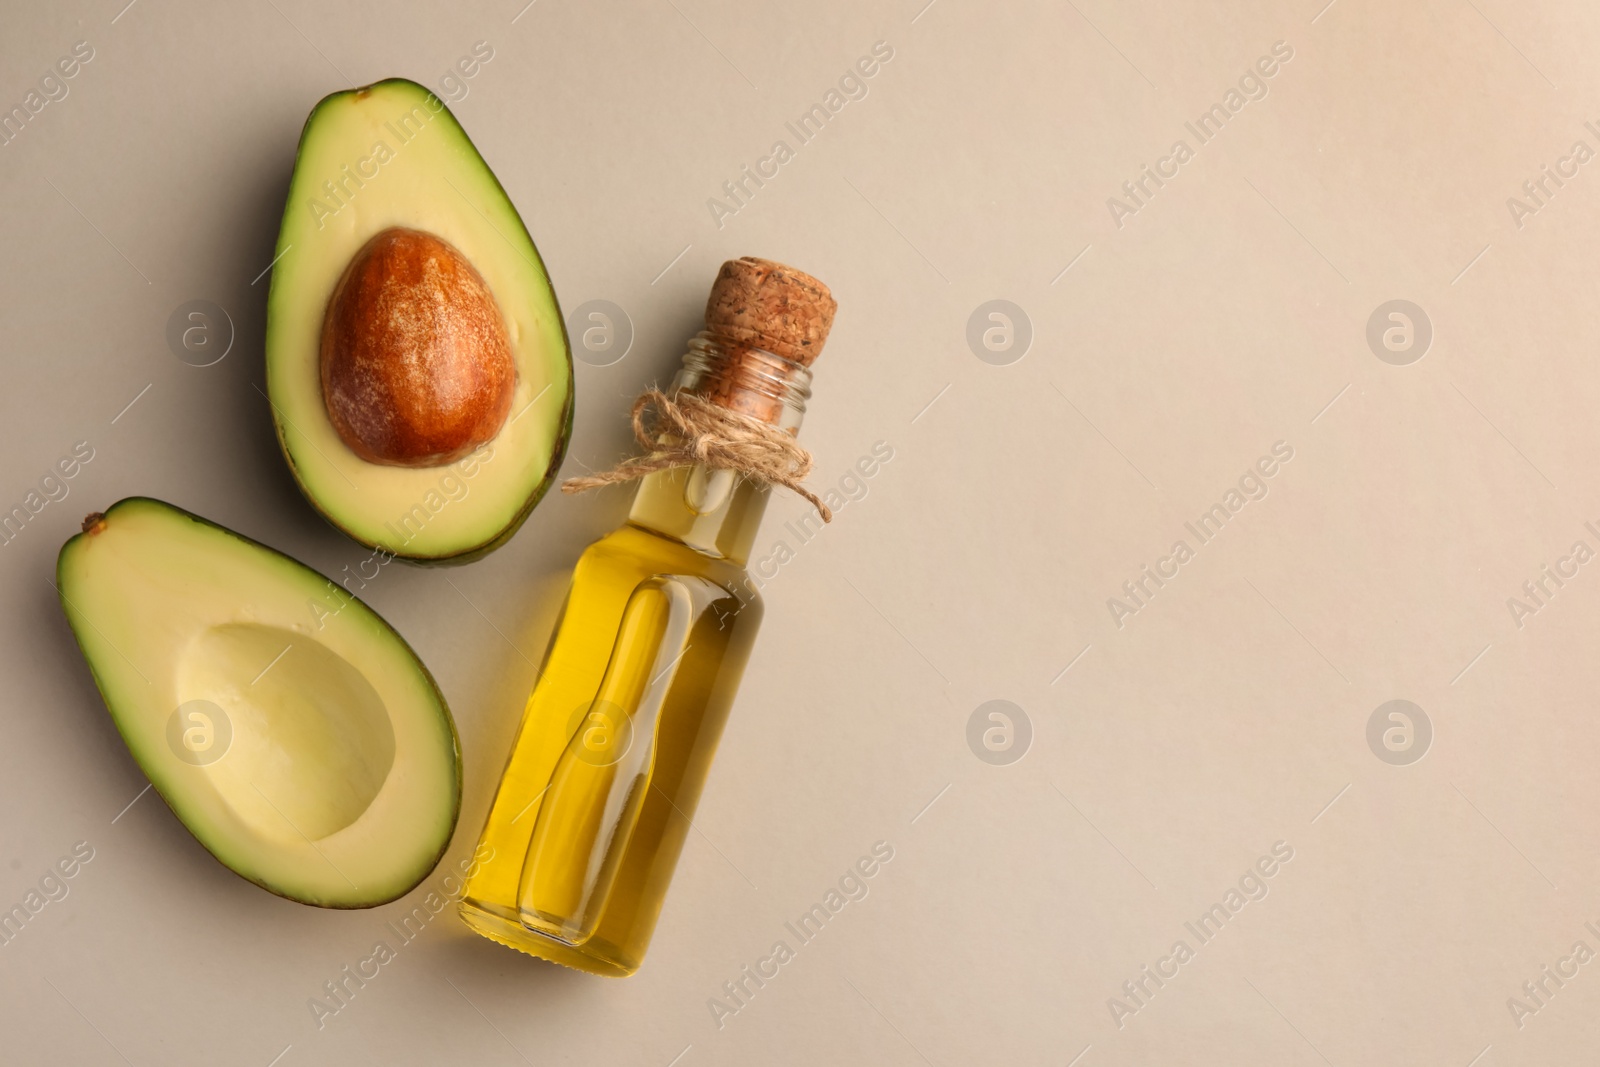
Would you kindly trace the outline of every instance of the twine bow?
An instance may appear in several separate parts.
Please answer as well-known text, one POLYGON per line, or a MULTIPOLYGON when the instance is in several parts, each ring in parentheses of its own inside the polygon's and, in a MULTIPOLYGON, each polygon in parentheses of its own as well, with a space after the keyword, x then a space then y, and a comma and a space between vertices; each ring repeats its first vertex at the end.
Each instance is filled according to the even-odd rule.
POLYGON ((639 396, 632 409, 632 424, 636 441, 648 454, 624 460, 608 472, 565 480, 561 491, 571 494, 624 482, 678 466, 702 465, 712 470, 732 470, 760 484, 784 486, 810 501, 826 523, 831 521, 831 510, 820 497, 801 483, 815 465, 811 454, 796 442, 793 435, 767 423, 733 411, 688 391, 681 391, 671 396, 653 387, 639 396))

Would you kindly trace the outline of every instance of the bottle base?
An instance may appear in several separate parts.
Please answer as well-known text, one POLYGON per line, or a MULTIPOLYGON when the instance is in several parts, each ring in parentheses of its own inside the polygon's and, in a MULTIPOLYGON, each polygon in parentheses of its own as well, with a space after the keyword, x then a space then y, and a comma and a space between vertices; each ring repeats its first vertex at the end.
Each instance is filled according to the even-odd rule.
POLYGON ((462 899, 458 905, 459 914, 468 927, 484 937, 527 954, 574 969, 599 976, 617 978, 630 976, 636 972, 641 962, 618 959, 606 953, 603 945, 577 947, 568 945, 533 931, 520 923, 489 911, 467 899, 462 899))

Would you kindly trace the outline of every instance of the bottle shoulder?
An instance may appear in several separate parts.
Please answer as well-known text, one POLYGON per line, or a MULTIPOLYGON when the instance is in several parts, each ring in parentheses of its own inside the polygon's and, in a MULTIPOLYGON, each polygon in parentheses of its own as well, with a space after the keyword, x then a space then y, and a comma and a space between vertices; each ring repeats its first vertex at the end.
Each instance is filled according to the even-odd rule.
POLYGON ((671 539, 628 524, 594 541, 582 554, 574 570, 568 603, 578 608, 582 628, 607 630, 641 584, 656 576, 672 576, 702 580, 722 589, 727 595, 705 603, 704 608, 715 619, 718 631, 731 625, 746 640, 754 634, 764 616, 764 605, 756 583, 744 568, 728 560, 707 556, 671 539))
POLYGON ((612 581, 627 579, 630 583, 657 574, 677 574, 701 577, 727 588, 745 601, 754 597, 756 585, 745 567, 731 560, 707 555, 675 540, 630 523, 617 528, 589 545, 580 557, 574 571, 574 582, 581 583, 591 578, 612 581))

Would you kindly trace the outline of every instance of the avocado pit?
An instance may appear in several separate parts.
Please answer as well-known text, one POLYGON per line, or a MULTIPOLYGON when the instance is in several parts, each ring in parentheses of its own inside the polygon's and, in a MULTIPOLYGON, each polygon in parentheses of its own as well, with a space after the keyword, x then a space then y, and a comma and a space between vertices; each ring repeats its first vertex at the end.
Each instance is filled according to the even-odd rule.
POLYGON ((433 467, 452 463, 497 437, 509 414, 516 382, 516 367, 501 310, 484 279, 460 251, 436 235, 393 226, 376 234, 354 255, 337 284, 325 314, 320 345, 320 374, 324 401, 331 423, 343 442, 359 457, 374 464, 409 467, 433 467))

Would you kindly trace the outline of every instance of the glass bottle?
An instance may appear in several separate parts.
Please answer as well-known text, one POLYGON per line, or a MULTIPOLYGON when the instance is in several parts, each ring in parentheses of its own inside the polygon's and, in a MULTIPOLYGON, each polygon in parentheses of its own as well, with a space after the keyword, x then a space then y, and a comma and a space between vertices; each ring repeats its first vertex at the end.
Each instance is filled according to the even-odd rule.
MULTIPOLYGON (((490 855, 466 885, 459 912, 470 927, 493 940, 558 963, 606 976, 629 976, 642 962, 762 616, 762 603, 745 569, 770 490, 734 472, 693 466, 658 471, 642 479, 626 524, 588 547, 575 567, 572 584, 483 831, 478 852, 490 855)), ((799 271, 749 257, 724 264, 707 309, 707 329, 692 339, 668 395, 684 389, 792 433, 800 426, 810 392, 810 365, 826 338, 835 305, 825 286, 799 271)))

